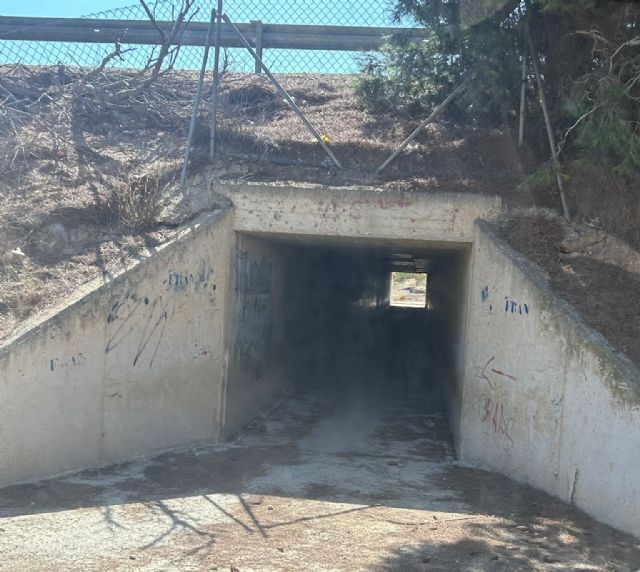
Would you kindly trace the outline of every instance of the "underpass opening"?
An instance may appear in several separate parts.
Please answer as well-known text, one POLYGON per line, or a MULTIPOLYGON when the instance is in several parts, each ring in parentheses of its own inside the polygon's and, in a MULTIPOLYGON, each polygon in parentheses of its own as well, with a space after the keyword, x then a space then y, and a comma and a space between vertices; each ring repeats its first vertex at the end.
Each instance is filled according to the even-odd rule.
POLYGON ((235 271, 234 329, 226 395, 225 433, 229 435, 251 420, 287 387, 299 392, 331 392, 338 407, 361 411, 364 403, 371 414, 400 400, 409 400, 428 414, 446 414, 455 444, 460 406, 470 244, 464 243, 359 238, 237 233, 235 271), (396 307, 391 304, 392 273, 399 272, 428 275, 428 303, 412 307, 396 307))

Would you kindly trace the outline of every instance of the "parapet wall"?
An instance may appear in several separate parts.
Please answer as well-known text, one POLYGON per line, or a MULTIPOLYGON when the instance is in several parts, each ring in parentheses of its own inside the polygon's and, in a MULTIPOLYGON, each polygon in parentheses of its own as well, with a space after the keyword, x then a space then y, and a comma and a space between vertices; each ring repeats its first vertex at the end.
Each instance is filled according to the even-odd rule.
POLYGON ((459 452, 464 462, 506 474, 576 505, 600 521, 640 536, 640 371, 624 356, 614 351, 604 338, 586 326, 572 308, 552 292, 542 271, 517 253, 495 235, 486 223, 476 223, 475 232, 470 308, 467 336, 467 350, 459 452))
POLYGON ((242 184, 218 184, 215 190, 231 198, 235 209, 235 231, 295 235, 308 235, 415 240, 439 242, 471 242, 473 238, 473 224, 476 219, 493 220, 503 211, 501 197, 478 194, 441 192, 435 193, 383 192, 372 189, 284 186, 242 183, 242 184))
POLYGON ((87 295, 1 350, 0 355, 0 485, 77 469, 105 465, 158 450, 218 437, 221 431, 225 356, 225 312, 232 237, 232 217, 220 212, 204 218, 153 255, 111 281, 92 290, 87 295))

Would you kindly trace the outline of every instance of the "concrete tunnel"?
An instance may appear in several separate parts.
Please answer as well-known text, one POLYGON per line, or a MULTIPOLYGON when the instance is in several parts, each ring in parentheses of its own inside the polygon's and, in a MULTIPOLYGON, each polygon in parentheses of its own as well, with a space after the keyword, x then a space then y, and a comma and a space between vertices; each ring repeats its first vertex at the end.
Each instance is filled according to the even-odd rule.
POLYGON ((363 400, 387 400, 399 395, 424 402, 425 410, 449 413, 449 423, 456 441, 464 344, 464 329, 470 246, 464 243, 312 236, 237 233, 234 333, 226 396, 225 435, 229 436, 276 399, 285 386, 297 391, 317 391, 320 386, 336 389, 336 399, 356 405, 363 400), (403 308, 390 305, 391 272, 427 273, 427 300, 424 308, 403 308))
POLYGON ((0 378, 4 384, 0 484, 8 485, 81 469, 108 466, 167 449, 223 441, 250 424, 238 439, 302 456, 324 455, 315 467, 331 479, 331 461, 348 464, 351 453, 373 459, 376 466, 406 457, 430 463, 453 459, 525 482, 583 510, 599 520, 638 535, 638 479, 632 479, 628 461, 638 449, 638 369, 584 323, 550 287, 546 276, 500 238, 493 224, 502 212, 501 198, 474 193, 410 193, 363 190, 220 183, 220 208, 203 216, 168 245, 108 282, 93 283, 66 307, 8 343, 0 353, 0 378), (397 309, 389 306, 389 273, 402 269, 428 273, 426 309, 397 309))

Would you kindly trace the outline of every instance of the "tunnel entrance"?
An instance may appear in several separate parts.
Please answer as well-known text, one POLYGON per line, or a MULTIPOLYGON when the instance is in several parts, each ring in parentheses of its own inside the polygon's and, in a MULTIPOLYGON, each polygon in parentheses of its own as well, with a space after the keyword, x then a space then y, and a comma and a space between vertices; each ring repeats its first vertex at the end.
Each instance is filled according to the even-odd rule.
POLYGON ((362 404, 389 404, 397 400, 408 400, 429 412, 447 412, 455 439, 462 368, 464 317, 466 312, 469 248, 467 243, 453 243, 266 234, 237 234, 234 336, 233 353, 230 357, 225 420, 227 436, 244 425, 288 387, 297 392, 331 391, 341 407, 362 410, 362 404), (428 303, 397 307, 391 304, 392 278, 397 273, 428 275, 428 303))

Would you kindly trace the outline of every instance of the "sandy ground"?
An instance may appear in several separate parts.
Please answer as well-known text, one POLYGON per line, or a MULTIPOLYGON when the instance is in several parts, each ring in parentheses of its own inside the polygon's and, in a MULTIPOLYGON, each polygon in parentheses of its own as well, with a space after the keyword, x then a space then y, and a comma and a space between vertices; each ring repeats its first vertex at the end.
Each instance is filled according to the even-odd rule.
POLYGON ((0 569, 5 570, 225 570, 229 571, 434 570, 636 570, 640 568, 640 541, 596 523, 572 507, 495 474, 456 465, 446 422, 432 395, 413 392, 402 397, 383 384, 341 385, 326 379, 302 392, 288 396, 227 444, 162 455, 153 459, 0 490, 0 569))

